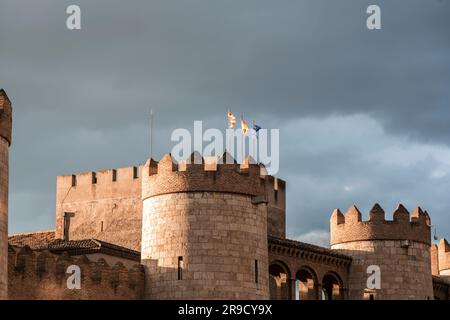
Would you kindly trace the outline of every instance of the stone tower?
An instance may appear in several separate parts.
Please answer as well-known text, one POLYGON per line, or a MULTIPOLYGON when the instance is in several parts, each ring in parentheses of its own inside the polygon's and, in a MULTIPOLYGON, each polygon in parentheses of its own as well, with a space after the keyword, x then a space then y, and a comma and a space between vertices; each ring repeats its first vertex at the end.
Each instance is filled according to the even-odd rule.
POLYGON ((331 248, 353 257, 353 261, 350 269, 348 295, 350 299, 433 299, 433 292, 430 249, 431 240, 430 227, 430 219, 427 213, 418 208, 411 214, 400 204, 393 214, 393 221, 386 221, 383 209, 377 204, 370 210, 369 221, 362 221, 361 214, 355 205, 346 212, 345 217, 337 208, 333 213, 330 220, 331 238, 331 248), (368 266, 378 266, 380 273, 380 289, 372 287, 375 282, 368 282, 368 277, 372 275, 374 271, 368 266))
MULTIPOLYGON (((142 170, 143 220, 141 258, 146 270, 146 299, 269 299, 267 225, 268 206, 266 194, 267 177, 263 174, 260 165, 246 163, 240 165, 228 160, 231 164, 204 163, 200 164, 174 163, 171 157, 168 153, 159 163, 149 160, 142 170)), ((190 159, 201 155, 193 154, 190 159)), ((225 154, 222 159, 229 155, 225 154)))
POLYGON ((11 103, 4 90, 0 88, 0 299, 7 299, 7 275, 8 239, 8 197, 9 175, 9 147, 11 143, 12 127, 12 110, 11 103))
POLYGON ((450 245, 446 239, 441 239, 438 245, 438 267, 437 265, 438 270, 438 274, 443 278, 447 280, 450 280, 450 245))

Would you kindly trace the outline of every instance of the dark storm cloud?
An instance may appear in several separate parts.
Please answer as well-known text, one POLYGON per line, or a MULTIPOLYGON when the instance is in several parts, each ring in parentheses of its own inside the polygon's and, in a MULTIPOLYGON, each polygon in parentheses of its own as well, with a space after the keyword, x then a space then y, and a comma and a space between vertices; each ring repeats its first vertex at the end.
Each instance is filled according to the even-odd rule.
MULTIPOLYGON (((210 127, 223 127, 225 109, 230 108, 257 120, 264 125, 282 129, 281 175, 288 180, 290 233, 294 235, 326 228, 330 209, 359 201, 365 206, 375 201, 406 198, 416 205, 420 200, 430 203, 438 185, 410 187, 414 180, 427 178, 430 170, 443 165, 432 158, 415 160, 413 171, 402 167, 404 159, 398 155, 399 168, 351 152, 365 152, 375 157, 375 153, 360 146, 377 144, 375 140, 389 141, 379 147, 382 153, 390 148, 389 142, 399 139, 407 145, 441 144, 444 149, 450 144, 450 71, 450 1, 376 1, 382 8, 382 30, 370 32, 365 27, 366 7, 373 2, 356 0, 334 1, 270 1, 266 0, 230 1, 77 1, 82 10, 82 31, 68 31, 65 27, 65 9, 72 1, 6 1, 0 7, 0 86, 6 89, 14 104, 14 143, 11 156, 11 231, 52 227, 55 175, 65 173, 142 163, 147 156, 148 114, 150 107, 155 108, 158 139, 155 148, 158 156, 170 150, 170 131, 179 127, 191 128, 193 119, 201 119, 210 127), (314 139, 322 133, 321 125, 344 126, 363 126, 374 120, 379 135, 357 136, 349 129, 343 143, 335 147, 333 135, 327 141, 314 139), (293 150, 289 147, 299 139, 297 125, 283 131, 288 121, 305 118, 315 119, 317 126, 302 132, 302 138, 323 147, 320 151, 311 150, 304 144, 293 150), (338 182, 352 175, 358 182, 371 181, 352 193, 338 188, 338 182), (352 121, 354 114, 365 115, 360 122, 352 121)), ((435 206, 440 218, 449 207, 435 206)))

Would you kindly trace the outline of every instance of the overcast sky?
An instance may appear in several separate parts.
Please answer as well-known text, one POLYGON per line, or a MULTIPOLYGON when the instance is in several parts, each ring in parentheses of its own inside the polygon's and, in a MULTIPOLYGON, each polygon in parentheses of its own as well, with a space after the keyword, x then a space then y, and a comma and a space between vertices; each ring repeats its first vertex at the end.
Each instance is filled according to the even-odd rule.
POLYGON ((332 210, 337 207, 344 211, 355 202, 365 215, 375 202, 381 203, 389 219, 396 204, 402 201, 410 211, 419 205, 428 210, 440 236, 450 236, 450 0, 395 0, 383 1, 339 0, 222 0, 94 1, 0 0, 0 86, 6 90, 13 103, 14 111, 13 144, 11 149, 10 194, 10 233, 54 228, 56 175, 139 164, 148 158, 148 116, 150 107, 154 109, 156 126, 154 150, 157 158, 171 149, 170 134, 175 128, 192 129, 194 120, 203 120, 206 127, 225 128, 227 107, 254 120, 264 128, 280 128, 281 164, 279 176, 287 181, 287 230, 290 238, 324 244, 328 243, 328 223, 332 210), (66 6, 77 3, 82 9, 82 31, 69 31, 66 27, 66 6), (371 4, 381 5, 382 30, 370 31, 366 28, 366 8, 371 4))

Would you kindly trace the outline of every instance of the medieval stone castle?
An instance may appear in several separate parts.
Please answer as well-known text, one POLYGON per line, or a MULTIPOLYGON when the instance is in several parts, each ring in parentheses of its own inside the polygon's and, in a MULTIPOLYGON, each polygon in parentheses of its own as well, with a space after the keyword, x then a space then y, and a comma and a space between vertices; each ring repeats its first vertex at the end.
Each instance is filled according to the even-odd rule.
POLYGON ((56 225, 54 230, 8 235, 8 154, 11 143, 12 119, 11 102, 4 90, 0 90, 0 299, 378 299, 448 299, 450 284, 450 245, 443 239, 437 246, 431 243, 429 214, 418 207, 411 214, 401 205, 394 211, 392 220, 386 220, 384 210, 376 204, 370 212, 368 221, 363 221, 360 211, 353 205, 344 215, 337 209, 330 215, 331 247, 327 248, 285 239, 285 181, 266 174, 264 166, 247 161, 238 165, 225 153, 220 161, 194 164, 190 161, 175 163, 168 154, 158 162, 151 159, 140 166, 59 176, 56 182, 56 225), (68 268, 75 265, 81 270, 81 286, 78 290, 67 286, 68 268), (379 288, 368 288, 369 266, 377 266, 381 279, 379 288))

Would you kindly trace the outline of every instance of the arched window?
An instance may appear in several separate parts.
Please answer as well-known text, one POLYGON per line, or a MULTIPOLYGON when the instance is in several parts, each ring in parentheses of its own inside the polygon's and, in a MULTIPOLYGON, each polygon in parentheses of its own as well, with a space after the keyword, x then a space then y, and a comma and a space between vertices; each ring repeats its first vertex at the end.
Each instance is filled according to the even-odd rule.
POLYGON ((314 271, 307 267, 303 267, 297 272, 296 277, 296 293, 295 300, 317 300, 317 278, 314 271))
POLYGON ((275 300, 289 300, 289 288, 288 284, 289 274, 286 266, 280 263, 274 263, 269 266, 269 279, 270 295, 270 299, 275 300))
POLYGON ((342 294, 342 282, 339 277, 339 276, 334 273, 328 273, 323 277, 322 284, 322 299, 325 300, 338 300, 343 299, 342 294))

